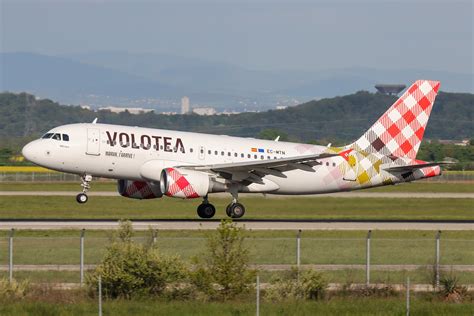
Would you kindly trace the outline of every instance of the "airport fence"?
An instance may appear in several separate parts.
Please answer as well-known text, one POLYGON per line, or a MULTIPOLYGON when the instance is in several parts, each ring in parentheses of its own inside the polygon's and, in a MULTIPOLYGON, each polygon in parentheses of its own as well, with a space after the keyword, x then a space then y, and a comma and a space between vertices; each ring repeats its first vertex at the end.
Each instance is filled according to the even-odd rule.
MULTIPOLYGON (((63 173, 59 172, 0 172, 0 182, 76 182, 80 181, 80 177, 76 175, 63 173)), ((428 182, 465 182, 474 181, 474 171, 453 171, 451 172, 445 172, 440 176, 422 180, 428 182)))
MULTIPOLYGON (((272 276, 295 267, 303 269, 310 268, 323 271, 330 282, 348 283, 364 283, 403 282, 409 275, 414 283, 438 284, 442 273, 456 273, 464 284, 474 284, 474 240, 468 239, 443 238, 441 233, 420 238, 373 238, 370 230, 364 238, 327 238, 305 237, 301 231, 295 233, 295 237, 248 237, 246 241, 249 251, 251 264, 257 268, 267 280, 272 276)), ((8 236, 0 238, 0 277, 17 278, 28 278, 32 281, 82 283, 87 270, 92 269, 99 263, 111 241, 108 237, 88 237, 86 230, 76 237, 34 237, 16 236, 12 230, 8 236)), ((136 237, 134 241, 155 243, 163 254, 177 254, 184 260, 191 262, 191 258, 202 254, 206 246, 206 239, 202 237, 160 237, 158 233, 153 237, 136 237)))

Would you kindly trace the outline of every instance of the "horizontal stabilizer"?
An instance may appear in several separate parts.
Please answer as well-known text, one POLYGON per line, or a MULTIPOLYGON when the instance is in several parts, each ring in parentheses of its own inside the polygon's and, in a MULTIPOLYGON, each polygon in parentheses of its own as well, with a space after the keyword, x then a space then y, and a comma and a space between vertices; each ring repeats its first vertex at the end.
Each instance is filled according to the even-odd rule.
POLYGON ((424 168, 429 167, 437 166, 454 164, 454 162, 429 162, 431 163, 418 164, 401 166, 397 166, 384 168, 382 169, 388 172, 406 172, 424 168))

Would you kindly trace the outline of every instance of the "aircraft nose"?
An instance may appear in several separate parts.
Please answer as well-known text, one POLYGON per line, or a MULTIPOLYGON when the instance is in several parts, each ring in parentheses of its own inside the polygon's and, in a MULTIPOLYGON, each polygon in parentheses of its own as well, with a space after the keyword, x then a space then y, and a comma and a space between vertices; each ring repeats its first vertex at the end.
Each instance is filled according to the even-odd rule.
POLYGON ((34 141, 25 145, 22 150, 22 155, 29 161, 34 162, 36 161, 38 156, 37 147, 34 141))

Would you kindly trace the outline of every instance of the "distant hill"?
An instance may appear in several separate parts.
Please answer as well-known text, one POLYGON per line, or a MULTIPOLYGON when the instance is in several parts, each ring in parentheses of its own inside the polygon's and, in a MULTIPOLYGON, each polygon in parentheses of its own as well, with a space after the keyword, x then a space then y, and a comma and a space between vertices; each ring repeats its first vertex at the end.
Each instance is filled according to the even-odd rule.
POLYGON ((91 95, 102 97, 101 103, 107 102, 108 97, 115 97, 110 103, 130 105, 131 101, 119 103, 120 98, 124 98, 136 100, 144 98, 170 98, 176 101, 184 95, 191 96, 191 102, 209 105, 221 109, 241 111, 245 108, 254 110, 274 107, 278 100, 292 99, 307 100, 348 94, 361 90, 372 90, 375 83, 401 83, 409 85, 417 79, 433 79, 442 81, 442 91, 474 93, 473 73, 461 74, 440 71, 400 69, 394 70, 377 70, 365 68, 331 69, 320 71, 276 70, 252 70, 227 63, 152 53, 96 52, 55 56, 49 56, 33 53, 0 53, 1 72, 0 91, 28 92, 42 97, 47 96, 65 103, 89 103, 91 95))
POLYGON ((440 80, 444 91, 474 93, 474 75, 470 73, 462 74, 439 71, 416 69, 382 69, 378 70, 369 68, 329 69, 321 71, 275 70, 254 70, 222 62, 204 60, 200 59, 153 53, 132 53, 124 52, 105 51, 63 55, 64 57, 92 65, 101 66, 145 77, 149 79, 167 82, 192 92, 205 92, 236 94, 279 94, 303 98, 312 97, 332 97, 338 95, 344 95, 355 91, 372 89, 375 83, 403 83, 408 85, 417 79, 431 79, 440 80))
MULTIPOLYGON (((125 113, 116 114, 106 111, 95 112, 83 109, 77 106, 64 106, 47 99, 38 100, 32 95, 26 94, 0 93, 0 137, 35 137, 58 125, 77 122, 90 122, 97 116, 100 122, 107 123, 201 132, 252 137, 267 129, 275 129, 289 135, 293 139, 311 141, 324 139, 332 141, 348 142, 357 138, 395 101, 395 97, 361 91, 350 95, 313 101, 282 110, 274 110, 257 113, 244 113, 236 115, 217 115, 213 116, 179 115, 170 116, 151 113, 136 115, 125 113)), ((453 139, 472 138, 474 134, 474 94, 441 92, 437 97, 426 132, 424 137, 438 139, 453 139)))
POLYGON ((59 98, 72 98, 79 95, 103 95, 135 97, 146 96, 168 96, 176 92, 174 88, 163 83, 120 71, 83 63, 64 58, 28 53, 0 53, 2 77, 0 88, 4 91, 27 91, 43 96, 47 95, 59 98))

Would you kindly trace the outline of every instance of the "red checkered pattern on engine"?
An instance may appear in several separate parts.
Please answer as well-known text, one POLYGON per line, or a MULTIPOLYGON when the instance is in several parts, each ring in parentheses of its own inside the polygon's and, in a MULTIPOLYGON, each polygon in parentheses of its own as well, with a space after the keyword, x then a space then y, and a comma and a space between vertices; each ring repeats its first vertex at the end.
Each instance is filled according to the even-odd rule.
POLYGON ((167 169, 168 177, 168 190, 164 193, 168 196, 172 197, 191 198, 195 198, 199 197, 198 193, 194 189, 187 179, 179 172, 176 169, 170 168, 167 169))
POLYGON ((126 187, 124 196, 133 198, 142 199, 150 199, 160 197, 151 189, 150 185, 146 182, 138 181, 133 181, 126 187))
POLYGON ((371 153, 380 153, 386 156, 406 157, 413 159, 415 158, 421 142, 436 95, 439 89, 440 84, 438 81, 418 80, 399 98, 363 136, 352 145, 356 150, 371 153))

